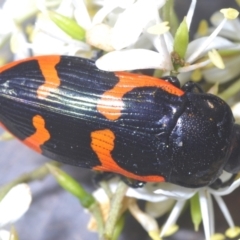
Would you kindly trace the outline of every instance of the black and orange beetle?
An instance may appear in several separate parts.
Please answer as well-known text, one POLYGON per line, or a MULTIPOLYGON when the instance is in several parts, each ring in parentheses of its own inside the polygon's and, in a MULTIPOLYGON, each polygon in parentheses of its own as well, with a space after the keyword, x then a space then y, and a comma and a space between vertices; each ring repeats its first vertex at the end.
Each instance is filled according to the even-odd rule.
POLYGON ((187 84, 181 89, 175 84, 162 79, 124 72, 107 72, 99 70, 93 61, 76 57, 62 56, 41 56, 11 63, 1 68, 0 79, 0 121, 2 125, 24 143, 40 153, 52 159, 69 164, 101 171, 117 173, 132 179, 147 182, 160 182, 165 181, 188 187, 198 187, 210 185, 219 177, 223 170, 233 173, 239 172, 240 166, 240 126, 235 124, 231 110, 226 103, 214 95, 203 93, 196 84, 187 84))

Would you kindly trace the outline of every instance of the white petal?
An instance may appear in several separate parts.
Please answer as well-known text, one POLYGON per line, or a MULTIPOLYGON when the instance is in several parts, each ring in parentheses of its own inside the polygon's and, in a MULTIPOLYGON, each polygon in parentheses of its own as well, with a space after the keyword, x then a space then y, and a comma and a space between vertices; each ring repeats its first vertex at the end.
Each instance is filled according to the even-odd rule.
POLYGON ((228 172, 224 171, 223 171, 221 175, 218 177, 220 178, 222 182, 228 181, 228 180, 234 175, 228 172))
POLYGON ((168 32, 163 35, 163 36, 165 40, 165 43, 167 47, 168 52, 171 53, 173 50, 173 45, 174 41, 173 37, 170 32, 168 32))
MULTIPOLYGON (((240 40, 239 32, 236 32, 236 35, 234 31, 234 34, 233 32, 226 29, 222 29, 220 33, 219 34, 220 36, 225 38, 234 42, 239 42, 240 40)), ((209 28, 209 32, 211 32, 214 30, 211 28, 209 28)))
POLYGON ((186 20, 187 24, 189 30, 191 25, 192 20, 196 5, 197 1, 198 0, 192 0, 191 4, 186 17, 186 20))
POLYGON ((176 222, 186 202, 185 200, 179 200, 175 205, 168 218, 161 231, 160 236, 161 237, 163 236, 170 226, 174 225, 176 222))
POLYGON ((187 188, 173 184, 164 182, 165 183, 161 183, 161 187, 153 193, 158 194, 160 194, 164 196, 178 200, 184 199, 188 199, 192 197, 196 192, 199 189, 195 189, 187 188))
MULTIPOLYGON (((69 36, 62 30, 58 27, 56 25, 47 15, 41 14, 39 14, 37 20, 35 24, 35 32, 39 32, 40 31, 45 33, 49 35, 49 36, 53 36, 57 39, 64 41, 67 41, 72 38, 69 36)), ((33 35, 33 39, 35 36, 36 35, 33 35)), ((43 44, 44 46, 46 45, 44 44, 43 44)), ((33 40, 34 42, 34 39, 33 40)))
POLYGON ((74 9, 71 1, 67 0, 62 0, 60 5, 59 6, 56 10, 57 13, 58 11, 58 13, 67 17, 71 18, 73 17, 73 13, 74 9))
MULTIPOLYGON (((203 56, 209 51, 212 49, 224 49, 236 46, 232 43, 232 42, 221 37, 216 37, 213 42, 210 43, 201 53, 198 57, 199 58, 203 56)), ((186 62, 192 63, 190 62, 192 62, 190 58, 199 47, 200 46, 204 44, 208 38, 209 37, 201 37, 189 43, 186 54, 186 62)))
POLYGON ((73 42, 71 45, 71 43, 65 46, 61 49, 61 53, 60 54, 60 50, 58 54, 63 55, 75 56, 79 56, 85 58, 89 58, 91 59, 94 55, 95 57, 94 51, 90 51, 90 49, 89 45, 88 45, 83 42, 78 42, 74 44, 73 42))
POLYGON ((10 46, 11 50, 14 54, 14 60, 22 59, 26 58, 30 56, 30 52, 28 48, 28 45, 27 40, 25 34, 20 30, 22 29, 17 29, 19 30, 14 31, 10 39, 10 46))
POLYGON ((225 69, 219 69, 215 67, 204 69, 203 69, 202 73, 204 77, 205 80, 210 83, 215 83, 217 82, 221 84, 226 82, 234 78, 239 75, 240 71, 239 64, 240 66, 240 57, 238 56, 231 56, 233 57, 226 59, 228 60, 224 62, 225 64, 225 69))
POLYGON ((92 20, 92 25, 94 25, 102 23, 106 16, 110 13, 116 8, 118 7, 118 3, 115 1, 109 2, 108 0, 108 4, 104 4, 104 5, 95 15, 92 20))
POLYGON ((160 69, 166 70, 170 70, 172 69, 172 65, 171 61, 161 54, 153 51, 142 49, 133 49, 129 50, 117 51, 111 52, 98 59, 96 62, 97 67, 103 70, 110 71, 119 71, 139 69, 155 68, 160 69))
POLYGON ((187 82, 191 80, 191 76, 192 72, 183 72, 179 74, 178 77, 179 80, 181 84, 181 86, 187 82))
POLYGON ((166 2, 166 0, 155 0, 155 4, 156 4, 158 10, 164 6, 166 2))
POLYGON ((51 10, 51 8, 55 8, 59 6, 62 2, 62 0, 35 0, 36 8, 40 11, 44 13, 47 13, 49 7, 51 10))
POLYGON ((149 34, 147 34, 144 32, 143 32, 138 39, 139 40, 135 43, 133 48, 136 49, 152 49, 153 47, 152 39, 149 39, 149 34))
POLYGON ((206 188, 202 188, 204 189, 199 190, 199 198, 200 202, 201 212, 203 219, 203 223, 205 236, 206 240, 210 240, 211 233, 210 226, 210 215, 208 203, 209 194, 206 188))
MULTIPOLYGON (((132 5, 135 1, 136 0, 114 0, 114 1, 118 2, 118 7, 121 8, 125 9, 132 5)), ((111 3, 113 0, 109 0, 111 3)))
POLYGON ((31 48, 33 49, 34 55, 55 54, 65 54, 69 55, 68 49, 70 48, 74 49, 75 53, 77 49, 82 50, 88 51, 90 46, 83 42, 75 40, 70 37, 60 29, 51 21, 50 22, 49 18, 43 15, 40 15, 36 23, 36 27, 35 30, 33 34, 31 48))
POLYGON ((209 59, 206 60, 202 62, 199 62, 188 66, 179 68, 179 73, 189 72, 203 67, 207 65, 211 62, 209 59))
POLYGON ((225 218, 228 223, 229 227, 231 228, 235 227, 235 225, 227 207, 224 201, 223 200, 220 196, 213 195, 221 210, 225 218))
POLYGON ((209 192, 213 194, 213 195, 222 196, 226 195, 232 192, 237 188, 240 186, 240 178, 236 180, 231 184, 231 185, 224 188, 219 188, 221 189, 216 190, 209 188, 209 192))
POLYGON ((10 232, 5 230, 0 230, 0 240, 9 240, 10 238, 10 232))
POLYGON ((136 201, 131 201, 128 207, 131 213, 138 221, 147 232, 153 232, 151 231, 158 232, 159 232, 158 224, 156 220, 141 210, 140 209, 138 206, 136 201))
POLYGON ((30 47, 32 48, 34 55, 40 55, 57 54, 63 54, 64 42, 58 39, 52 37, 47 34, 42 32, 39 32, 34 35, 32 46, 31 44, 30 47))
MULTIPOLYGON (((227 21, 223 27, 223 28, 220 33, 220 35, 225 37, 229 39, 236 40, 240 41, 240 23, 239 19, 233 19, 235 20, 227 21)), ((224 17, 222 13, 218 12, 216 12, 216 13, 212 15, 211 20, 212 24, 215 26, 219 25, 221 21, 222 21, 224 17)))
MULTIPOLYGON (((224 18, 224 15, 220 12, 218 11, 216 12, 211 16, 210 20, 212 24, 216 27, 221 23, 224 18)), ((223 28, 226 28, 230 30, 234 30, 233 29, 229 21, 228 23, 225 24, 223 28)))
POLYGON ((95 25, 91 28, 87 30, 86 35, 86 42, 90 45, 108 52, 108 51, 112 51, 114 50, 112 46, 111 35, 112 37, 112 28, 105 24, 98 24, 96 25, 95 25))
POLYGON ((209 198, 208 196, 207 200, 209 215, 209 221, 210 235, 212 236, 215 232, 215 224, 214 213, 213 200, 210 194, 209 193, 208 191, 208 194, 209 198))
POLYGON ((91 19, 89 13, 87 9, 84 1, 82 0, 73 0, 74 8, 75 6, 74 16, 78 24, 85 29, 87 29, 91 27, 91 19))
POLYGON ((186 60, 191 63, 200 57, 205 50, 206 52, 206 50, 212 42, 215 42, 216 37, 220 31, 227 20, 225 18, 218 27, 213 31, 209 37, 207 37, 205 41, 195 49, 195 51, 189 56, 190 57, 186 60))
POLYGON ((0 203, 0 227, 11 223, 19 219, 28 209, 32 200, 32 198, 29 186, 26 184, 19 184, 11 189, 7 194, 2 200, 0 203))
POLYGON ((114 9, 119 8, 123 8, 123 9, 127 8, 132 5, 135 1, 136 0, 107 0, 103 2, 105 3, 101 3, 100 1, 96 1, 95 4, 99 4, 99 5, 103 6, 95 15, 93 18, 92 23, 94 25, 98 24, 103 22, 103 21, 106 17, 108 15, 113 13, 114 9))
POLYGON ((147 25, 147 23, 154 19, 156 11, 156 5, 155 5, 153 0, 143 1, 144 0, 139 0, 128 8, 121 14, 120 14, 118 19, 113 29, 113 34, 112 39, 113 47, 117 50, 119 50, 128 46, 131 44, 135 43, 142 32, 143 28, 147 25))
MULTIPOLYGON (((147 183, 141 188, 131 188, 129 187, 126 193, 126 196, 131 197, 138 199, 144 200, 152 202, 159 202, 167 200, 168 198, 164 196, 160 195, 154 193, 155 190, 160 188, 161 187, 161 183, 159 184, 147 183)), ((116 177, 115 179, 111 179, 109 182, 109 185, 113 193, 116 189, 119 181, 116 177)))
POLYGON ((5 35, 10 33, 14 30, 16 29, 15 24, 13 20, 8 14, 8 13, 4 11, 1 8, 0 11, 0 22, 5 24, 0 24, 0 35, 5 35))
POLYGON ((163 35, 159 36, 155 36, 152 40, 154 46, 159 53, 160 54, 166 58, 164 59, 170 59, 167 61, 171 62, 171 57, 170 53, 172 52, 173 48, 173 41, 172 37, 170 33, 166 33, 163 35))
POLYGON ((94 191, 92 195, 93 195, 96 200, 100 203, 108 203, 109 201, 109 199, 105 191, 101 188, 97 189, 96 191, 94 191))
POLYGON ((4 4, 2 9, 9 15, 9 17, 13 18, 15 21, 20 22, 26 19, 31 16, 37 12, 37 8, 34 0, 23 0, 19 1, 13 0, 6 0, 4 4))
MULTIPOLYGON (((227 21, 223 27, 224 30, 227 30, 233 32, 231 33, 239 34, 240 28, 240 23, 239 19, 233 19, 235 20, 227 21)), ((214 26, 218 26, 222 21, 224 19, 224 15, 220 12, 217 12, 212 15, 210 20, 211 22, 214 26)))
POLYGON ((153 202, 147 201, 145 207, 145 209, 146 213, 155 218, 161 217, 162 216, 166 213, 171 209, 172 209, 175 202, 177 202, 173 199, 170 199, 169 197, 169 199, 159 202, 153 202))

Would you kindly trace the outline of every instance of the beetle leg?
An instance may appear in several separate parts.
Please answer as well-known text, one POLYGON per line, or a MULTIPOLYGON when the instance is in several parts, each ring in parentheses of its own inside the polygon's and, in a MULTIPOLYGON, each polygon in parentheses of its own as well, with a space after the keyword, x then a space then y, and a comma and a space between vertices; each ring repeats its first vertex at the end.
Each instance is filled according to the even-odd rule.
POLYGON ((102 181, 107 181, 115 177, 116 175, 116 174, 109 172, 94 171, 93 181, 94 185, 99 186, 101 185, 99 183, 102 181))
POLYGON ((237 174, 233 174, 228 180, 224 182, 219 178, 214 181, 210 186, 211 188, 216 190, 222 188, 230 186, 236 178, 237 174))
POLYGON ((115 177, 118 176, 120 177, 122 181, 130 187, 133 188, 140 188, 144 186, 145 184, 145 182, 129 178, 126 177, 121 175, 115 174, 117 173, 108 172, 94 171, 95 174, 93 178, 93 182, 95 185, 100 186, 99 183, 102 181, 106 181, 110 180, 115 177))
POLYGON ((145 184, 145 182, 129 178, 123 177, 125 176, 120 176, 123 182, 129 186, 129 187, 134 188, 142 188, 145 184))

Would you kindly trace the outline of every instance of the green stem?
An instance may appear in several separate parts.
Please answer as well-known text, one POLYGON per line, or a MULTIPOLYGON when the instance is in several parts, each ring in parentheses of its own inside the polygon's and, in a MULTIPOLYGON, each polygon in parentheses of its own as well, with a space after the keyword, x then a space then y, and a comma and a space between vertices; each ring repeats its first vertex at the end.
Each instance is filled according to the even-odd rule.
POLYGON ((95 219, 97 223, 97 227, 100 240, 101 239, 102 239, 104 231, 104 223, 102 213, 100 207, 98 203, 94 203, 96 204, 91 204, 93 205, 89 208, 88 209, 91 213, 95 219))
POLYGON ((122 202, 123 200, 128 187, 124 182, 120 181, 117 188, 115 193, 113 196, 111 204, 111 208, 109 214, 105 227, 104 235, 103 239, 106 240, 111 240, 113 235, 114 229, 118 220, 120 211, 121 211, 122 206, 122 202))
MULTIPOLYGON (((33 171, 22 175, 18 178, 7 184, 2 186, 0 189, 0 202, 3 198, 11 188, 18 184, 23 183, 30 182, 36 180, 42 179, 49 174, 49 171, 45 164, 42 166, 34 170, 33 171)), ((50 162, 50 163, 55 166, 60 166, 61 164, 57 162, 53 161, 50 162)))
POLYGON ((118 240, 118 239, 121 234, 124 227, 125 221, 125 214, 123 214, 118 220, 115 227, 113 234, 112 240, 118 240))
POLYGON ((113 195, 113 194, 110 188, 108 183, 105 181, 101 181, 99 184, 100 186, 104 191, 107 195, 109 199, 111 199, 113 195))

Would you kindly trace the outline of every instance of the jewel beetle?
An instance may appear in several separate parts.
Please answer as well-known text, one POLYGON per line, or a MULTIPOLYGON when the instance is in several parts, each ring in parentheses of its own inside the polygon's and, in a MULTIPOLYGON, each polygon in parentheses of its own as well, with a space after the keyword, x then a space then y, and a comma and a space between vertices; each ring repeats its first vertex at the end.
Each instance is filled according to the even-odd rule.
POLYGON ((51 55, 34 57, 10 63, 0 68, 0 121, 3 126, 24 143, 36 151, 52 159, 69 164, 100 171, 116 173, 142 182, 160 182, 165 181, 192 188, 210 185, 219 177, 223 170, 233 173, 239 172, 240 166, 240 126, 234 123, 234 119, 230 108, 224 101, 213 95, 205 93, 195 83, 187 83, 181 89, 176 78, 159 79, 142 75, 124 72, 108 72, 99 70, 93 61, 77 57, 51 55))

